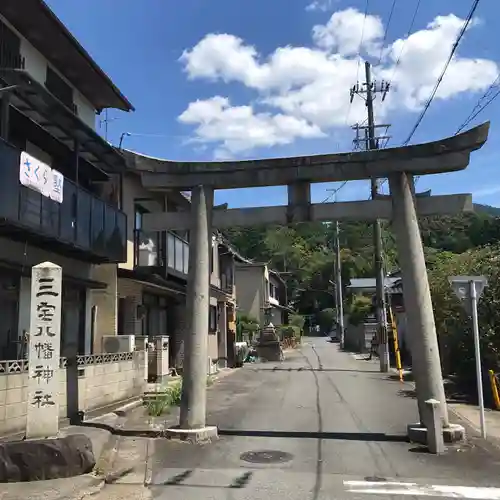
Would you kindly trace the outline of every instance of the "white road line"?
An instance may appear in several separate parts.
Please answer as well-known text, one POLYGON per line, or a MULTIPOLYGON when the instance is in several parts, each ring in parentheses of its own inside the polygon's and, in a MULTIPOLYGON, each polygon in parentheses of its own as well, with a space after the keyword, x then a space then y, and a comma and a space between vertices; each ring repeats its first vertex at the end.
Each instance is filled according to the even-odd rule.
POLYGON ((488 487, 455 486, 441 485, 425 485, 414 483, 392 482, 344 481, 344 485, 350 493, 374 494, 383 495, 403 495, 441 497, 465 499, 488 500, 500 500, 500 488, 488 487))

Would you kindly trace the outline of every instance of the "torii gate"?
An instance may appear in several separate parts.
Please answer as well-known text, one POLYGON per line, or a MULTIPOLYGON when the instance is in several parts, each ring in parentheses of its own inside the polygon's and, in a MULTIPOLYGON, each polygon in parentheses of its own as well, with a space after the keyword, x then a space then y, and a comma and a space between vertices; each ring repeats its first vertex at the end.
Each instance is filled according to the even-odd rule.
POLYGON ((421 426, 428 428, 434 423, 432 414, 424 402, 431 399, 439 401, 444 429, 449 425, 429 284, 417 216, 452 214, 473 209, 471 194, 464 194, 416 198, 413 177, 462 170, 467 167, 471 152, 480 148, 487 141, 489 122, 461 134, 431 143, 395 148, 338 154, 242 161, 212 162, 179 162, 157 159, 127 152, 129 167, 141 172, 143 187, 152 190, 192 190, 191 212, 144 214, 143 225, 146 231, 162 231, 168 229, 190 229, 190 246, 187 308, 190 321, 185 343, 185 359, 184 390, 180 421, 180 429, 200 429, 206 426, 206 370, 209 296, 209 244, 212 229, 261 224, 284 224, 312 221, 391 219, 394 227, 402 276, 421 426), (310 183, 358 180, 373 178, 389 179, 390 197, 366 201, 311 204, 310 183), (288 185, 288 206, 213 210, 213 194, 215 189, 242 188, 288 185))

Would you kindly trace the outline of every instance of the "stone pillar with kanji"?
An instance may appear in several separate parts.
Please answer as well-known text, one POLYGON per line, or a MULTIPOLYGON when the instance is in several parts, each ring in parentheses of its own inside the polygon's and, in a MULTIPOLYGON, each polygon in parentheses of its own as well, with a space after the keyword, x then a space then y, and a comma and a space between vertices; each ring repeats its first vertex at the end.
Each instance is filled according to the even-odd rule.
POLYGON ((46 261, 32 268, 29 345, 28 352, 29 370, 26 439, 43 439, 57 436, 59 429, 59 377, 61 324, 62 267, 46 261))

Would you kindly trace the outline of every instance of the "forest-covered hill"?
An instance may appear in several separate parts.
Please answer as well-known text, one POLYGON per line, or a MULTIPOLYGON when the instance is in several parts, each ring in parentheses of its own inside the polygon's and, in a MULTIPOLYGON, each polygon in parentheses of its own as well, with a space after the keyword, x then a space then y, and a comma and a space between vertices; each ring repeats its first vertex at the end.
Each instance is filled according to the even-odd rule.
MULTIPOLYGON (((447 277, 455 275, 485 275, 489 283, 479 303, 479 323, 481 334, 480 339, 485 370, 490 369, 500 373, 500 222, 499 209, 482 205, 475 205, 475 213, 463 214, 451 217, 430 217, 419 220, 426 258, 443 369, 445 374, 455 374, 465 389, 475 392, 474 350, 470 321, 450 287, 447 277)), ((288 287, 288 294, 301 314, 314 313, 335 306, 330 281, 334 278, 333 225, 318 223, 305 223, 289 227, 265 227, 237 228, 227 231, 227 235, 236 247, 246 256, 257 261, 266 262, 274 269, 284 272, 288 287)), ((350 277, 373 277, 373 250, 371 225, 363 222, 352 223, 341 223, 340 232, 343 283, 345 287, 350 277)), ((386 271, 396 270, 398 266, 394 238, 389 223, 384 223, 383 231, 386 271)), ((484 378, 486 399, 491 399, 487 371, 484 378)), ((350 308, 346 302, 345 311, 350 308)))

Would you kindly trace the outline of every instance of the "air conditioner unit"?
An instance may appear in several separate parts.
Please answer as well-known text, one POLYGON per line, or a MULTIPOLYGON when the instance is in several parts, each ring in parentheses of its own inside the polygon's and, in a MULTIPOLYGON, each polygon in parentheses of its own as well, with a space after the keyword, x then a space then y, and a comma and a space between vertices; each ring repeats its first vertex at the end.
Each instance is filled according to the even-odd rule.
POLYGON ((133 352, 135 349, 135 335, 116 335, 114 336, 103 336, 103 353, 114 353, 133 352))

